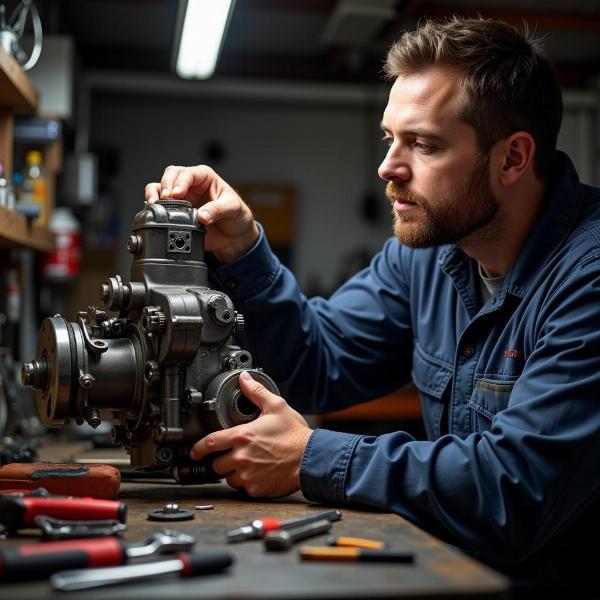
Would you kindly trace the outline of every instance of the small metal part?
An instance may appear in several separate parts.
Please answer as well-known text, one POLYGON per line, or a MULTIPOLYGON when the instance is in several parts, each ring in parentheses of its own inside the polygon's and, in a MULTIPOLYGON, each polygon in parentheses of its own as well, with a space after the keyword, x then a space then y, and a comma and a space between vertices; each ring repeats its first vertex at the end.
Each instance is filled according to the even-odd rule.
POLYGON ((132 254, 135 254, 140 251, 142 243, 140 236, 133 234, 128 237, 127 243, 127 251, 132 254))
POLYGON ((272 531, 266 534, 264 541, 266 550, 281 551, 289 550, 295 542, 324 533, 330 530, 332 526, 331 521, 325 520, 320 520, 291 529, 272 531))
POLYGON ((146 557, 155 554, 163 554, 172 553, 190 550, 195 544, 197 540, 192 536, 172 530, 165 529, 152 535, 141 545, 129 545, 125 551, 128 559, 146 557))
POLYGON ((118 535, 127 529, 127 525, 115 519, 72 521, 53 518, 45 515, 39 515, 34 518, 35 523, 39 526, 42 533, 42 538, 46 540, 58 540, 97 537, 118 535))
POLYGON ((226 537, 227 542, 236 542, 260 538, 262 534, 262 524, 259 519, 250 524, 227 532, 226 537))
POLYGON ((160 509, 155 509, 147 513, 150 520, 166 521, 177 520, 189 520, 194 518, 194 512, 188 509, 181 509, 177 503, 169 503, 160 509))
POLYGON ((141 328, 147 333, 161 333, 164 331, 166 324, 166 316, 162 311, 160 306, 147 306, 142 309, 141 328))
POLYGON ((214 509, 214 505, 212 504, 208 504, 204 505, 194 505, 194 509, 199 510, 212 510, 214 509))

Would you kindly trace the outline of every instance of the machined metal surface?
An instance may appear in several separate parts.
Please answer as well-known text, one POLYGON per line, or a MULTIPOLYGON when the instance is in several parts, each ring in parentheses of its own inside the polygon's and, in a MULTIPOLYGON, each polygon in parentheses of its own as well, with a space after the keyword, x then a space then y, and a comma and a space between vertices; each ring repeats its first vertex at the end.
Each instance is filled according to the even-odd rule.
POLYGON ((35 358, 22 366, 22 382, 35 388, 39 414, 46 426, 59 426, 74 421, 96 427, 105 419, 111 422, 113 443, 128 447, 133 467, 148 470, 171 470, 175 478, 182 483, 208 482, 217 479, 208 461, 197 463, 188 458, 191 446, 208 432, 250 422, 259 416, 259 410, 242 394, 238 381, 241 371, 248 371, 271 392, 278 393, 277 385, 266 373, 254 367, 251 353, 236 345, 234 335, 244 328, 244 319, 226 293, 209 288, 204 249, 204 226, 197 221, 197 210, 186 201, 164 200, 144 207, 135 217, 126 246, 133 258, 129 282, 116 273, 98 287, 103 308, 92 306, 78 313, 74 323, 58 315, 44 319, 39 332, 35 358))

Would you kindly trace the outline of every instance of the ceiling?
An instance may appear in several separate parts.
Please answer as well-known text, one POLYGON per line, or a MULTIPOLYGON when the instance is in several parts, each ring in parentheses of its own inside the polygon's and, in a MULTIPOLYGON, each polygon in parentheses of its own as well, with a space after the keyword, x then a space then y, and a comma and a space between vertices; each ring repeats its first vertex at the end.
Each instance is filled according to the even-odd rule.
MULTIPOLYGON (((237 0, 215 75, 223 77, 272 79, 301 79, 360 82, 376 81, 381 75, 381 65, 390 44, 403 30, 412 28, 424 17, 444 18, 453 15, 494 17, 519 25, 526 22, 545 38, 546 47, 556 63, 563 85, 584 86, 600 74, 600 0, 256 0, 237 0)), ((103 70, 165 74, 171 72, 173 43, 179 0, 34 0, 39 9, 45 32, 67 34, 73 36, 81 67, 86 70, 103 70)), ((4 2, 8 9, 17 2, 4 2)))

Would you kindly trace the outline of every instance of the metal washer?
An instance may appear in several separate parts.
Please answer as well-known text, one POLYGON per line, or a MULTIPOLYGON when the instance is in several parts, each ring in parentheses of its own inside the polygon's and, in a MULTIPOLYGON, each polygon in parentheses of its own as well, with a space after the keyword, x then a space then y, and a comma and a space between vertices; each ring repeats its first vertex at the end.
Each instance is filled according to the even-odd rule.
POLYGON ((194 511, 180 508, 178 504, 174 503, 170 503, 159 509, 155 509, 147 513, 148 519, 158 521, 178 521, 194 519, 194 511))

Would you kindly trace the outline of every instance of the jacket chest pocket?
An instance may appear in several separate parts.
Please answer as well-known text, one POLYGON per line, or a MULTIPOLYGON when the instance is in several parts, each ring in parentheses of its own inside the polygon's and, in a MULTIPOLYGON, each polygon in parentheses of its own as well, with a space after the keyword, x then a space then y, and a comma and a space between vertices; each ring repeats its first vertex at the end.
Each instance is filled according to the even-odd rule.
POLYGON ((515 382, 484 377, 475 379, 473 391, 469 402, 469 406, 472 411, 472 431, 490 431, 492 420, 497 413, 507 408, 511 393, 515 382))
POLYGON ((450 382, 453 373, 451 368, 438 359, 432 356, 415 343, 413 354, 413 368, 411 374, 414 384, 418 388, 422 409, 423 419, 428 438, 432 440, 440 436, 440 424, 444 413, 445 401, 444 396, 450 382))

